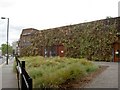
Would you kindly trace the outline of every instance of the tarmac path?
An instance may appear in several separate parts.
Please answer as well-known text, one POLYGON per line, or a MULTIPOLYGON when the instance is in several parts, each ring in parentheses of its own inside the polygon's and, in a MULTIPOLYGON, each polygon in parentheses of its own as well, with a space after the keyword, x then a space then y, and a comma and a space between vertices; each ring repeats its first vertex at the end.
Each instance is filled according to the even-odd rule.
POLYGON ((110 66, 108 68, 95 78, 91 81, 93 82, 88 83, 84 88, 118 88, 118 63, 116 62, 93 62, 96 64, 106 66, 110 66))

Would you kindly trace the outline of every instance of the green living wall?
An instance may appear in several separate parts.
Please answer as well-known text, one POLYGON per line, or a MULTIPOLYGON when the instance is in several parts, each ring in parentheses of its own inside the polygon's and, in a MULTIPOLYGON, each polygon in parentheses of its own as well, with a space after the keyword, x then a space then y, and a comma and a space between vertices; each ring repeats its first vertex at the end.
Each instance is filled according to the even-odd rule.
POLYGON ((65 56, 70 57, 76 58, 80 58, 84 57, 90 60, 112 60, 112 50, 111 43, 113 43, 116 39, 117 28, 117 24, 118 18, 109 18, 107 19, 100 20, 84 23, 78 24, 66 26, 55 28, 43 30, 40 30, 40 32, 35 34, 31 40, 32 44, 33 45, 28 48, 32 51, 36 51, 35 50, 37 51, 33 53, 32 52, 30 53, 28 49, 27 55, 39 55, 41 46, 45 47, 46 46, 50 46, 54 44, 63 44, 65 47, 65 56))

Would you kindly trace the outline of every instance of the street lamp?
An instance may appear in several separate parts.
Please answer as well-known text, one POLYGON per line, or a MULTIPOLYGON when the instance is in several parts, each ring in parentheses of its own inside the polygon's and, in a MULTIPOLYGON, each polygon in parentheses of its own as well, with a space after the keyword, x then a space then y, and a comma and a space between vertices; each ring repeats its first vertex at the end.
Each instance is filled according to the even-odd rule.
POLYGON ((3 19, 7 19, 7 54, 6 63, 8 66, 8 56, 9 58, 8 51, 8 43, 9 31, 9 18, 3 17, 0 18, 3 19))

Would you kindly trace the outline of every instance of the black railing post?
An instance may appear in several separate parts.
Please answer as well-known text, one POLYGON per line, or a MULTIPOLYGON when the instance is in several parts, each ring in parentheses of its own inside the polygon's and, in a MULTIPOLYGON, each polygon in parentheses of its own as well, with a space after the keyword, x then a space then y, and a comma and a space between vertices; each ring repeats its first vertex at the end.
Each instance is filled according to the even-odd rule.
POLYGON ((25 69, 25 61, 20 62, 22 63, 21 70, 22 70, 21 79, 21 90, 25 90, 26 88, 25 89, 25 84, 23 76, 23 69, 25 69))
POLYGON ((16 55, 15 58, 17 66, 18 66, 18 59, 16 55))
POLYGON ((22 61, 22 68, 26 69, 25 68, 25 61, 22 61))
POLYGON ((21 61, 21 63, 17 57, 16 55, 15 60, 16 58, 16 62, 17 66, 16 64, 17 73, 18 85, 18 90, 32 90, 33 85, 32 84, 32 78, 30 78, 30 77, 26 71, 25 68, 25 61, 21 61))
POLYGON ((19 80, 20 80, 19 76, 20 78, 19 74, 18 67, 18 59, 16 55, 15 56, 16 66, 16 70, 18 83, 18 90, 20 90, 20 88, 21 88, 19 84, 20 84, 19 80))
POLYGON ((29 90, 32 90, 32 79, 30 77, 28 80, 29 88, 29 90))
POLYGON ((26 84, 24 80, 23 74, 21 74, 21 90, 27 90, 26 87, 27 89, 26 84))
POLYGON ((20 90, 20 88, 19 81, 20 80, 19 76, 20 78, 18 70, 16 70, 17 74, 18 86, 18 90, 20 90))

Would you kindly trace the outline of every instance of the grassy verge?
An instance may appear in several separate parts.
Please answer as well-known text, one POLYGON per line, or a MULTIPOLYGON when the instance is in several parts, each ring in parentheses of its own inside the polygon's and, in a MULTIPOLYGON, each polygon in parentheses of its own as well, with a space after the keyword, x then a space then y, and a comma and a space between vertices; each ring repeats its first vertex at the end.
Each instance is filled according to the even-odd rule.
POLYGON ((25 60, 26 62, 26 69, 29 74, 33 79, 33 87, 36 88, 48 88, 59 87, 59 85, 65 83, 67 81, 76 80, 74 79, 79 79, 90 73, 94 71, 99 67, 95 65, 91 62, 86 60, 87 59, 82 59, 66 58, 67 57, 62 58, 58 57, 50 58, 45 58, 38 56, 34 57, 30 56, 32 57, 24 57, 19 59, 21 60, 25 60))

